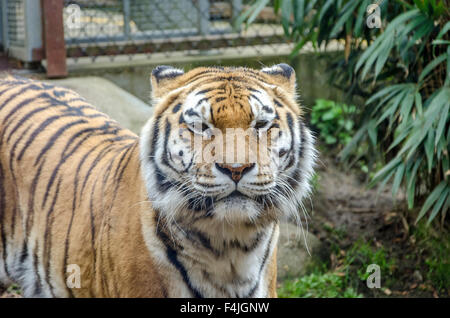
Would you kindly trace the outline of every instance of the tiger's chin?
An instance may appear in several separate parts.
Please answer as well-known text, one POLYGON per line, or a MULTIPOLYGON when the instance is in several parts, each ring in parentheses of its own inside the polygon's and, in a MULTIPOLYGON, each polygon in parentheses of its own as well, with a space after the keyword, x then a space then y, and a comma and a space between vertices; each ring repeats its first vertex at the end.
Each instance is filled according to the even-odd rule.
POLYGON ((230 194, 216 201, 215 200, 213 213, 220 222, 237 223, 255 223, 265 212, 266 208, 262 204, 258 202, 254 199, 239 191, 235 190, 230 194))

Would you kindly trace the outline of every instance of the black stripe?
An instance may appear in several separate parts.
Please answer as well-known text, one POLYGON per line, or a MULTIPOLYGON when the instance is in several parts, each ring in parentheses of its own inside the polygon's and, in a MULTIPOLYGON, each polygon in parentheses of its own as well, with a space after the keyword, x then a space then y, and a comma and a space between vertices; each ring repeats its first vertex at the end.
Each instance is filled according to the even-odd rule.
POLYGON ((282 108, 283 106, 277 99, 273 99, 274 104, 278 107, 282 108))
POLYGON ((219 97, 215 99, 215 102, 218 103, 224 100, 226 100, 226 97, 219 97))
POLYGON ((182 105, 181 103, 177 103, 179 104, 175 105, 172 111, 173 113, 177 113, 180 109, 182 105))
POLYGON ((3 167, 0 161, 0 237, 2 245, 2 257, 5 271, 6 275, 10 276, 9 275, 9 274, 6 262, 6 254, 7 250, 6 241, 6 235, 4 225, 5 222, 6 206, 5 202, 6 196, 4 184, 5 177, 3 167))
POLYGON ((87 121, 83 119, 82 119, 66 124, 58 129, 49 139, 44 147, 43 147, 38 155, 35 160, 34 165, 35 166, 38 164, 41 159, 45 154, 55 143, 58 138, 60 138, 63 133, 71 127, 87 123, 87 121))
POLYGON ((54 218, 53 214, 57 199, 58 199, 62 178, 59 178, 54 196, 50 207, 47 213, 46 220, 46 226, 44 236, 44 250, 43 255, 46 255, 46 266, 45 264, 46 281, 50 288, 50 291, 53 297, 55 297, 53 285, 50 278, 50 266, 52 239, 51 230, 52 232, 52 227, 54 222, 54 218))
POLYGON ((80 198, 82 197, 88 180, 92 175, 91 173, 94 168, 99 164, 104 157, 112 151, 116 149, 113 148, 117 145, 111 143, 109 144, 108 144, 99 152, 98 153, 94 160, 92 161, 90 166, 85 175, 81 188, 80 194, 80 198))
POLYGON ((199 117, 200 119, 200 115, 198 113, 191 109, 188 109, 184 114, 188 116, 195 117, 199 117))
MULTIPOLYGON (((30 112, 24 116, 20 118, 20 119, 8 135, 6 139, 6 143, 10 141, 10 139, 17 130, 18 128, 23 126, 25 122, 36 114, 40 112, 48 109, 47 105, 43 107, 37 108, 30 112)), ((8 122, 4 128, 4 132, 5 134, 6 130, 8 127, 12 122, 8 122)))
POLYGON ((153 161, 154 161, 154 157, 155 155, 157 142, 159 138, 159 134, 160 126, 159 128, 161 117, 162 116, 158 116, 157 118, 156 116, 155 122, 153 128, 152 140, 151 145, 150 156, 150 160, 153 161))
POLYGON ((213 247, 211 244, 210 238, 208 237, 203 233, 200 231, 190 230, 185 232, 186 234, 186 238, 193 243, 197 245, 198 243, 202 247, 208 250, 212 253, 217 257, 219 257, 223 254, 223 250, 219 250, 213 247))
POLYGON ((271 236, 267 245, 266 249, 264 253, 263 259, 259 269, 258 278, 259 276, 258 280, 250 291, 244 298, 248 298, 253 297, 253 296, 257 289, 260 283, 263 270, 266 264, 269 255, 270 249, 274 235, 275 231, 275 228, 277 224, 275 223, 272 228, 272 231, 271 236))
POLYGON ((196 96, 199 95, 207 93, 210 91, 211 91, 215 88, 207 88, 209 89, 204 89, 200 91, 195 94, 196 96))
POLYGON ((304 148, 306 140, 305 137, 305 128, 303 123, 300 118, 299 120, 300 126, 300 135, 301 143, 299 149, 299 156, 300 158, 304 158, 304 148))
POLYGON ((22 149, 17 158, 17 160, 21 160, 25 152, 30 146, 33 141, 36 140, 37 136, 45 130, 45 128, 55 121, 63 117, 67 117, 69 115, 57 115, 48 118, 35 129, 31 134, 28 139, 26 143, 22 148, 22 149))
MULTIPOLYGON (((199 298, 203 298, 202 294, 193 286, 191 282, 187 271, 183 264, 179 260, 177 255, 177 251, 170 245, 170 240, 166 233, 161 230, 162 226, 156 226, 156 233, 159 238, 166 247, 166 254, 168 259, 181 275, 183 280, 190 291, 194 297, 199 298)), ((156 220, 155 224, 158 224, 158 213, 155 213, 156 220)))
MULTIPOLYGON (((12 116, 24 106, 25 106, 31 102, 35 101, 36 99, 41 97, 45 94, 48 95, 47 93, 43 93, 43 94, 29 98, 16 105, 4 118, 2 124, 4 125, 9 119, 12 116)), ((2 103, 4 107, 15 98, 24 93, 28 90, 35 90, 40 89, 42 88, 33 83, 32 83, 28 85, 27 85, 15 93, 10 96, 2 103)))

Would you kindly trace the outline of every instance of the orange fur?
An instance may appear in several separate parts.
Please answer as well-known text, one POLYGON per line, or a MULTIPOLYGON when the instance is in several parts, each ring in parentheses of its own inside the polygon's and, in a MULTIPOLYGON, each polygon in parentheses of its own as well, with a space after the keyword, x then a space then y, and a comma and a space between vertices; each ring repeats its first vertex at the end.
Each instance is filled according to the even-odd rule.
MULTIPOLYGON (((89 105, 86 101, 72 91, 42 83, 8 77, 0 82, 0 283, 19 282, 25 290, 25 295, 67 297, 163 297, 176 295, 173 291, 172 272, 165 269, 149 246, 148 231, 157 227, 157 212, 149 201, 148 192, 142 174, 138 137, 89 105), (66 270, 69 264, 77 264, 81 269, 81 288, 68 288, 66 282, 70 275, 66 270), (32 274, 23 271, 27 265, 32 274)), ((296 116, 302 115, 295 101, 295 81, 292 76, 269 75, 262 72, 242 68, 232 69, 199 68, 173 78, 152 78, 153 94, 155 105, 154 118, 165 116, 168 122, 177 122, 170 109, 186 97, 192 88, 208 90, 207 96, 212 96, 217 100, 211 110, 215 126, 222 130, 232 127, 248 128, 253 119, 248 100, 252 93, 245 86, 268 90, 271 97, 277 98, 296 116), (213 90, 223 84, 223 93, 219 94, 213 90)), ((263 279, 268 285, 268 296, 276 298, 276 250, 271 256, 263 279)), ((276 216, 269 213, 265 222, 273 222, 276 216)), ((283 128, 288 126, 283 117, 277 121, 283 128)), ((245 233, 250 236, 254 228, 246 226, 245 233)), ((273 231, 277 232, 278 224, 273 231)))

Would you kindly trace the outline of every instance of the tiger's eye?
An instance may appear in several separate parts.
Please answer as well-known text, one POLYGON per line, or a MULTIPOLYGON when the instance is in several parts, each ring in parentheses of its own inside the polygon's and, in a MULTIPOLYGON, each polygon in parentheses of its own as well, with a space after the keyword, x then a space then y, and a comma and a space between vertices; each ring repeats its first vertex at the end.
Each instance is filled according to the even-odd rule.
POLYGON ((260 129, 265 127, 268 123, 268 121, 257 121, 255 124, 254 128, 256 129, 260 129))
POLYGON ((281 157, 285 155, 288 151, 287 149, 281 149, 279 152, 279 157, 281 157))

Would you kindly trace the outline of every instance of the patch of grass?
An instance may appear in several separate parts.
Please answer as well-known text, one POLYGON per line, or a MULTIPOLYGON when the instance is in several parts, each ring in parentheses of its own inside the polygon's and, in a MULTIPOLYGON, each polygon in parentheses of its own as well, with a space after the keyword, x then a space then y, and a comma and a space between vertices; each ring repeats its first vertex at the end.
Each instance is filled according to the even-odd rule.
POLYGON ((357 298, 362 297, 362 294, 357 293, 352 287, 347 287, 345 283, 344 277, 336 273, 329 272, 327 273, 315 273, 293 280, 286 281, 278 291, 278 297, 283 298, 300 298, 298 297, 307 298, 357 298))
MULTIPOLYGON (((372 297, 373 295, 366 286, 366 280, 371 273, 365 272, 370 264, 376 264, 380 267, 381 277, 383 288, 390 286, 390 280, 396 264, 395 260, 389 258, 389 254, 383 246, 376 246, 374 243, 360 239, 344 249, 336 245, 332 246, 331 251, 330 261, 314 257, 307 269, 307 275, 296 279, 285 281, 278 291, 279 297, 286 298, 302 297, 311 298, 318 298, 322 297, 333 298, 349 298, 364 297, 363 291, 372 297)), ((336 229, 331 226, 324 226, 331 236, 338 238, 342 238, 346 236, 345 231, 336 229)))
POLYGON ((21 293, 21 288, 17 285, 15 284, 13 284, 9 286, 6 290, 7 293, 21 295, 22 291, 21 293))
POLYGON ((431 285, 438 291, 445 294, 449 292, 450 286, 450 232, 444 232, 438 233, 431 227, 426 227, 423 223, 419 223, 417 228, 414 229, 412 236, 416 242, 419 252, 423 258, 425 265, 425 278, 430 281, 431 285))
POLYGON ((335 227, 330 223, 325 222, 323 225, 323 227, 328 233, 333 240, 342 240, 347 237, 347 233, 345 229, 341 228, 337 228, 335 227))
MULTIPOLYGON (((369 265, 374 264, 378 265, 380 268, 381 276, 387 277, 391 276, 395 267, 395 259, 391 258, 383 246, 376 247, 370 242, 364 241, 361 239, 354 243, 352 247, 346 252, 343 261, 343 265, 347 270, 352 267, 356 268, 356 274, 361 281, 366 281, 371 272, 365 272, 369 265)), ((390 279, 385 279, 384 286, 390 279)))

